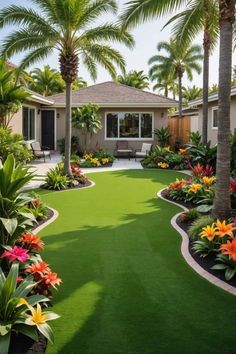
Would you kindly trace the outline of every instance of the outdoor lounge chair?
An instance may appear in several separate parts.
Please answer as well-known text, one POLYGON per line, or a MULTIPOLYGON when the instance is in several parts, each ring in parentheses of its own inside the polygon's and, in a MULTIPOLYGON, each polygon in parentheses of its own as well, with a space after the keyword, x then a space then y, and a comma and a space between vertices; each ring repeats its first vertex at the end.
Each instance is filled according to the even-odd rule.
POLYGON ((31 145, 31 149, 32 147, 33 154, 35 158, 44 158, 44 162, 46 162, 46 157, 49 157, 51 160, 51 156, 50 153, 49 148, 45 147, 41 147, 39 142, 32 142, 31 145))
POLYGON ((130 159, 130 157, 133 152, 133 149, 130 148, 128 144, 128 141, 117 141, 116 146, 116 148, 115 152, 118 159, 122 155, 128 155, 129 161, 130 159))
POLYGON ((142 146, 141 151, 139 150, 135 150, 135 162, 137 157, 143 158, 147 157, 149 153, 150 153, 152 148, 152 144, 147 143, 143 143, 142 146))

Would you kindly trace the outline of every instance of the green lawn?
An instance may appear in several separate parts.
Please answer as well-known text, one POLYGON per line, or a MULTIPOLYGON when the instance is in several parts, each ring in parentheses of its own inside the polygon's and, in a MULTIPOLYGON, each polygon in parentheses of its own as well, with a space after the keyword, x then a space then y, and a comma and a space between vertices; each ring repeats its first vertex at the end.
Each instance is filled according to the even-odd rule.
POLYGON ((235 338, 236 298, 211 284, 197 275, 185 262, 180 253, 180 235, 170 227, 170 219, 179 209, 172 205, 156 198, 156 192, 182 174, 166 171, 130 170, 89 175, 96 182, 96 186, 89 189, 59 192, 50 192, 42 197, 49 205, 57 209, 61 215, 56 221, 41 232, 46 245, 43 256, 64 281, 60 289, 54 298, 54 309, 62 318, 53 323, 56 341, 54 346, 49 346, 47 354, 174 354, 230 354, 235 352, 235 338))

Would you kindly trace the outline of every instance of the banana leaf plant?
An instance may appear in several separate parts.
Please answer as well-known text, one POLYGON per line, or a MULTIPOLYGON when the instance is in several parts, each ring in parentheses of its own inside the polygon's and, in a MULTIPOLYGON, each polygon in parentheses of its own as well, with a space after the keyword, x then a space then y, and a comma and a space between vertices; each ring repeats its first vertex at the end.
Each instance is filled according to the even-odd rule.
POLYGON ((6 278, 5 275, 0 267, 0 349, 0 353, 4 354, 8 353, 12 331, 23 334, 36 341, 38 340, 38 330, 49 340, 53 343, 53 336, 51 328, 46 322, 60 317, 54 313, 46 311, 42 312, 40 303, 45 303, 50 300, 42 295, 30 295, 31 291, 35 287, 36 283, 32 280, 32 276, 27 277, 18 284, 17 282, 19 271, 19 265, 16 261, 12 266, 6 278), (37 305, 36 309, 33 307, 37 305))
POLYGON ((14 156, 10 154, 3 165, 0 162, 0 244, 5 245, 13 245, 19 236, 33 226, 36 221, 33 215, 28 208, 28 203, 32 200, 32 196, 22 192, 22 188, 34 177, 33 173, 29 171, 29 168, 19 163, 16 167, 14 156))

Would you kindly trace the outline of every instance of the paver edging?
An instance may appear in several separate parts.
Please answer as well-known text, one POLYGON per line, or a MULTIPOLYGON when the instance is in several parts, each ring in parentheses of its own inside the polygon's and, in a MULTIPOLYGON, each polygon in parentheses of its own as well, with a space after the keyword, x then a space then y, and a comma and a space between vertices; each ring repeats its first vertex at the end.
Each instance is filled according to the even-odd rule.
MULTIPOLYGON (((183 257, 189 266, 201 276, 216 286, 234 295, 236 295, 236 288, 228 284, 207 271, 200 266, 195 260, 192 256, 189 251, 189 237, 185 231, 181 228, 179 226, 177 223, 177 218, 183 213, 177 213, 176 215, 172 217, 171 222, 171 224, 175 230, 179 233, 182 238, 181 249, 181 253, 183 257)), ((185 211, 188 211, 189 209, 173 201, 171 201, 163 197, 161 193, 167 188, 164 188, 157 193, 157 196, 161 199, 165 201, 175 205, 181 208, 185 211)))

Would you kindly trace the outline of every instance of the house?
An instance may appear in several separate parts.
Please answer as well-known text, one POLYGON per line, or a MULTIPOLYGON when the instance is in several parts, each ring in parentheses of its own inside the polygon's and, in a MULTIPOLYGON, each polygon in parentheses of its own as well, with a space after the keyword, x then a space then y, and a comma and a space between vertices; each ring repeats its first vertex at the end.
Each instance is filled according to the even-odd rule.
MULTIPOLYGON (((218 124, 217 120, 218 108, 218 93, 214 93, 209 95, 208 106, 208 140, 212 141, 212 145, 217 143, 217 138, 218 124)), ((230 112, 231 120, 231 129, 233 132, 235 128, 236 130, 236 86, 235 86, 231 88, 231 108, 230 112)), ((202 98, 200 98, 190 102, 191 107, 197 107, 198 109, 198 129, 201 133, 202 131, 202 123, 203 117, 202 119, 203 114, 202 109, 202 98)))
MULTIPOLYGON (((117 140, 128 140, 130 145, 134 149, 140 149, 143 142, 148 142, 155 143, 154 129, 167 126, 167 112, 169 108, 177 106, 177 101, 165 97, 113 82, 106 82, 73 91, 72 96, 72 107, 79 107, 90 102, 99 105, 102 124, 102 129, 92 137, 91 147, 97 147, 106 149, 113 152, 115 148, 117 140)), ((23 105, 22 111, 17 114, 13 119, 12 124, 13 131, 23 134, 26 141, 39 140, 43 146, 48 146, 51 150, 55 150, 57 146, 57 140, 63 138, 65 134, 65 92, 48 97, 44 97, 33 92, 30 101, 23 105)), ((77 129, 73 129, 72 135, 78 135, 79 133, 77 129)))

